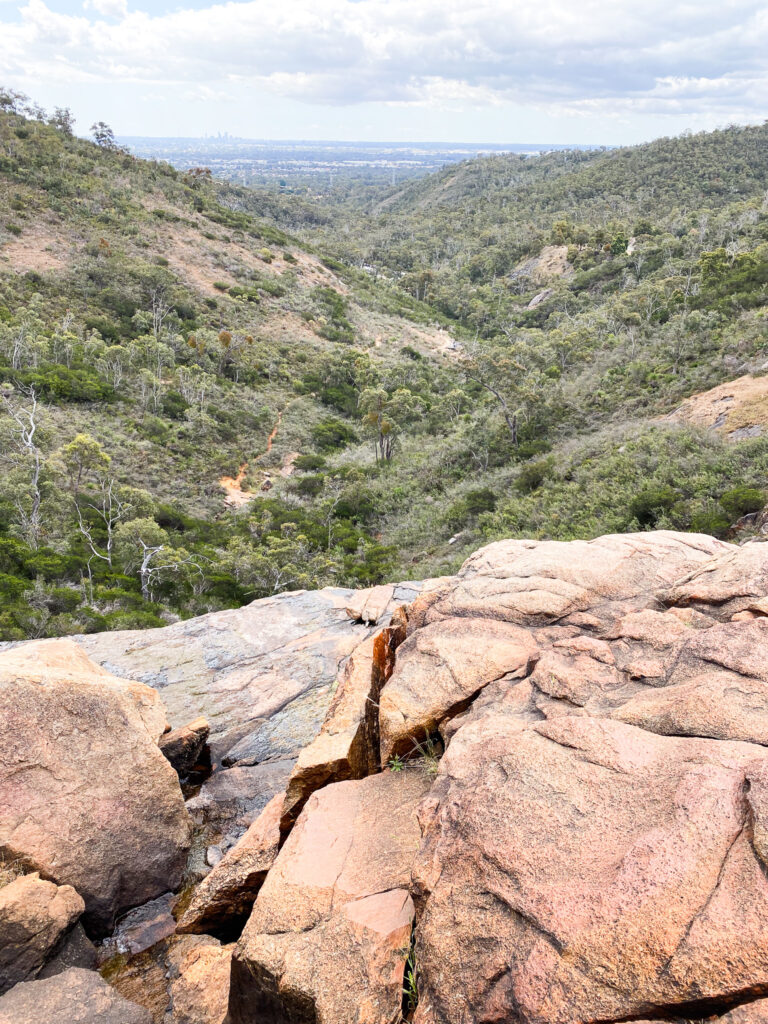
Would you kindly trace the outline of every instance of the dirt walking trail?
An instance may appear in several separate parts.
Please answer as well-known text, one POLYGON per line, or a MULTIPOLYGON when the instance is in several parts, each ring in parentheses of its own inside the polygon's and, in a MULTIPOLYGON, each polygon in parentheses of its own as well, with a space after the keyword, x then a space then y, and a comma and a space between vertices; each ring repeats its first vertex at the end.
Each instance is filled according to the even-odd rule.
MULTIPOLYGON (((249 466, 247 461, 241 464, 235 477, 222 476, 219 480, 219 484, 225 491, 225 503, 233 507, 240 507, 250 502, 256 496, 254 492, 243 490, 242 485, 247 473, 249 466)), ((289 404, 279 411, 275 423, 268 437, 265 450, 253 460, 254 466, 270 452, 280 427, 284 413, 289 404)))

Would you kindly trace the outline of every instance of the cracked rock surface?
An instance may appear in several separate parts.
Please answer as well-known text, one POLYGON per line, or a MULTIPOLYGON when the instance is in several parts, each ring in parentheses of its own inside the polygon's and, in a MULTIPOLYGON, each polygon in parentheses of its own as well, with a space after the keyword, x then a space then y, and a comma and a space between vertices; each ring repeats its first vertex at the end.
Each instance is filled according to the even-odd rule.
MULTIPOLYGON (((111 658, 133 682, 113 680, 111 686, 166 768, 156 744, 166 725, 161 705, 142 682, 152 676, 178 712, 177 725, 202 711, 211 716, 214 772, 187 806, 223 836, 206 879, 186 893, 177 930, 114 973, 114 986, 165 1024, 485 1024, 620 1024, 627 1021, 768 1024, 768 544, 732 545, 707 537, 662 531, 573 542, 501 541, 477 551, 454 577, 406 587, 291 595, 140 636, 118 637, 111 658)), ((108 664, 106 638, 81 638, 108 664)), ((60 720, 49 714, 38 721, 42 733, 60 720)), ((67 778, 62 755, 50 772, 67 778)), ((82 790, 93 802, 93 779, 82 790)))
MULTIPOLYGON (((471 558, 454 583, 417 601, 411 610, 408 641, 381 698, 381 715, 389 714, 388 690, 412 693, 410 719, 423 736, 439 728, 448 745, 435 782, 420 809, 422 837, 411 888, 418 912, 415 951, 419 974, 418 1024, 506 1021, 545 1024, 665 1017, 710 1017, 738 1002, 746 1006, 768 992, 768 893, 765 813, 768 622, 758 607, 768 590, 768 547, 753 544, 747 554, 708 538, 661 533, 566 544, 507 542, 490 546, 471 558), (508 673, 493 675, 459 714, 437 717, 429 672, 414 671, 412 654, 436 627, 451 623, 451 637, 429 654, 462 677, 453 651, 487 621, 518 624, 539 652, 529 657, 529 672, 515 671, 512 640, 508 673)), ((471 673, 481 653, 464 658, 471 673)), ((388 730, 382 722, 382 755, 388 730)))
POLYGON ((229 1007, 231 1024, 257 1024, 268 1020, 277 1024, 314 1019, 342 1024, 373 1024, 396 1019, 401 1003, 404 971, 410 943, 413 904, 409 891, 412 862, 421 838, 415 810, 429 788, 429 780, 422 772, 394 773, 389 771, 360 780, 343 781, 328 786, 311 796, 263 885, 252 914, 234 953, 229 1007))

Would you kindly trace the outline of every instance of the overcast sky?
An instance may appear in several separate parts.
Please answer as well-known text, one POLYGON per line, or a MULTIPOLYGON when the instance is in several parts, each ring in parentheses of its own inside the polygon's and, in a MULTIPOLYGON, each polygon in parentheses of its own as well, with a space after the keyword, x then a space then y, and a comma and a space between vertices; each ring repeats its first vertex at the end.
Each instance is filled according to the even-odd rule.
POLYGON ((253 138, 499 142, 624 143, 733 123, 760 122, 768 118, 768 5, 765 0, 443 0, 250 0, 222 3, 193 0, 0 0, 0 83, 26 92, 45 106, 71 106, 82 133, 96 118, 108 121, 119 135, 199 135, 221 131, 253 138))

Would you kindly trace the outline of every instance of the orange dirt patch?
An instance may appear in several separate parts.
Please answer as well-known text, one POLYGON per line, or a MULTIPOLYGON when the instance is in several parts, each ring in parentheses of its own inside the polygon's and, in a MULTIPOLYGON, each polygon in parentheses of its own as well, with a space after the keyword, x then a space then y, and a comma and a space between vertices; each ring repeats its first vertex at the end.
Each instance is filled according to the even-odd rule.
POLYGON ((174 271, 196 290, 210 297, 222 294, 213 286, 215 282, 237 283, 233 269, 238 268, 256 272, 266 276, 278 277, 287 270, 292 270, 306 286, 327 285, 346 295, 348 289, 335 275, 324 267, 317 258, 301 252, 294 253, 295 263, 288 262, 274 246, 265 245, 258 239, 252 243, 252 248, 247 244, 206 239, 197 228, 177 226, 164 229, 159 248, 174 271), (264 261, 257 253, 266 247, 274 254, 271 262, 264 261), (222 255, 226 257, 226 266, 221 265, 222 255))
POLYGON ((710 390, 690 397, 676 410, 662 419, 666 421, 713 429, 725 434, 731 440, 760 436, 768 431, 768 377, 756 377, 746 375, 733 381, 718 386, 710 390))
POLYGON ((242 489, 242 484, 247 472, 247 463, 243 463, 240 467, 236 477, 230 477, 224 476, 219 479, 219 484, 225 491, 225 504, 234 507, 241 507, 249 502, 255 497, 254 493, 242 489))
MULTIPOLYGON (((253 492, 243 490, 242 485, 248 471, 248 463, 244 462, 239 468, 237 476, 233 477, 222 476, 219 480, 219 484, 225 491, 225 503, 231 507, 241 507, 249 503, 257 495, 253 492)), ((285 410, 280 410, 272 430, 268 437, 265 451, 254 460, 254 464, 258 463, 261 459, 271 451, 274 440, 279 430, 285 410)), ((283 467, 290 465, 290 471, 286 473, 281 470, 281 475, 289 476, 292 471, 292 464, 299 453, 292 453, 283 460, 283 467)))
POLYGON ((62 238, 44 227, 32 227, 24 230, 21 235, 0 247, 0 266, 6 262, 12 270, 21 273, 29 271, 43 272, 60 270, 66 266, 66 246, 62 238))

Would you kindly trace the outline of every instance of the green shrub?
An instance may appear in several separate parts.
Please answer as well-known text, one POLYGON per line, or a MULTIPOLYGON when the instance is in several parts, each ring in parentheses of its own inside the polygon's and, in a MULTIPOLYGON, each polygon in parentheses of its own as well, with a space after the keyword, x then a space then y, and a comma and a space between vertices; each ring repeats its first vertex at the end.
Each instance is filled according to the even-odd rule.
POLYGON ((84 321, 84 325, 87 330, 96 331, 106 340, 117 344, 121 340, 122 333, 118 326, 112 321, 104 317, 86 317, 84 321))
POLYGON ((312 438, 317 448, 322 451, 330 451, 337 450, 357 441, 358 439, 353 429, 341 420, 334 418, 329 418, 312 427, 312 438))
POLYGON ((186 409, 190 408, 190 403, 185 399, 181 393, 175 390, 169 390, 163 397, 161 405, 165 415, 174 420, 183 420, 186 409))
POLYGON ((446 514, 446 522, 452 528, 457 528, 464 525, 468 520, 472 519, 485 512, 493 511, 496 506, 497 498, 494 492, 488 488, 482 488, 469 491, 451 506, 446 514))
POLYGON ((27 579, 23 579, 6 573, 0 572, 0 594, 2 597, 2 604, 7 604, 21 597, 25 591, 29 588, 31 582, 27 579))
POLYGON ((313 472, 321 469, 326 466, 326 460, 323 456, 311 455, 301 455, 295 459, 293 464, 296 469, 302 472, 313 472))
POLYGON ((157 444, 163 444, 168 439, 169 433, 169 429, 162 419, 151 415, 146 415, 139 425, 140 432, 147 438, 157 444))
POLYGON ((111 386, 93 370, 85 368, 71 368, 58 364, 40 367, 36 370, 21 371, 13 375, 24 385, 33 387, 38 395, 58 403, 108 401, 114 397, 114 392, 111 386))
POLYGON ((166 625, 162 618, 154 612, 146 611, 117 611, 104 616, 104 625, 99 628, 110 631, 141 629, 147 629, 159 627, 166 625))
POLYGON ((321 493, 324 487, 325 481, 325 477, 322 473, 317 475, 309 475, 301 477, 295 482, 294 487, 295 491, 305 497, 314 497, 321 493))
POLYGON ((695 512, 691 517, 690 528, 691 532, 706 534, 720 538, 724 538, 728 534, 731 524, 731 519, 718 509, 713 510, 695 512))
POLYGON ((553 459, 544 459, 533 462, 527 462, 521 469, 515 481, 515 489, 522 494, 528 494, 538 489, 548 477, 552 476, 554 469, 553 459))
POLYGON ((629 507, 630 516, 636 519, 642 527, 654 527, 663 513, 671 511, 680 498, 680 493, 671 487, 667 485, 642 489, 631 501, 629 507))
POLYGON ((760 511, 765 506, 765 493, 757 488, 745 486, 738 486, 724 492, 720 495, 719 502, 732 523, 746 514, 760 511))

